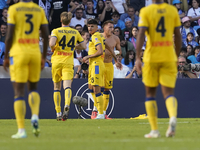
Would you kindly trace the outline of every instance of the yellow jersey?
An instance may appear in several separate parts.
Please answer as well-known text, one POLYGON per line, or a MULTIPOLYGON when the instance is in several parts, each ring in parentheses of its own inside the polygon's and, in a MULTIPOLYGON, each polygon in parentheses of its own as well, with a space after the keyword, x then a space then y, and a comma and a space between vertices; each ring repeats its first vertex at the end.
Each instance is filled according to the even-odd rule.
POLYGON ((143 61, 146 62, 168 62, 177 61, 177 57, 175 52, 173 39, 174 29, 181 26, 180 19, 177 10, 174 6, 164 3, 160 3, 162 4, 153 4, 141 9, 140 14, 139 25, 138 23, 139 28, 147 28, 146 34, 147 38, 147 42, 146 47, 144 54, 143 61))
POLYGON ((36 4, 32 2, 20 2, 18 3, 13 5, 9 7, 8 12, 8 16, 7 21, 8 25, 14 25, 15 29, 13 34, 13 38, 12 45, 10 51, 10 56, 14 56, 15 54, 19 54, 23 53, 24 54, 40 53, 39 40, 39 30, 41 25, 48 25, 48 23, 43 9, 36 4))
POLYGON ((96 46, 100 44, 102 45, 103 53, 103 55, 93 58, 89 58, 90 65, 91 64, 94 62, 104 62, 105 50, 105 39, 101 33, 97 32, 95 32, 91 37, 89 43, 89 48, 88 55, 91 55, 96 53, 97 51, 96 46))
POLYGON ((78 31, 74 29, 67 26, 63 27, 61 27, 53 30, 51 34, 52 37, 56 37, 57 39, 54 52, 52 56, 51 61, 53 63, 61 63, 74 64, 74 50, 77 43, 82 43, 83 41, 83 39, 78 31))

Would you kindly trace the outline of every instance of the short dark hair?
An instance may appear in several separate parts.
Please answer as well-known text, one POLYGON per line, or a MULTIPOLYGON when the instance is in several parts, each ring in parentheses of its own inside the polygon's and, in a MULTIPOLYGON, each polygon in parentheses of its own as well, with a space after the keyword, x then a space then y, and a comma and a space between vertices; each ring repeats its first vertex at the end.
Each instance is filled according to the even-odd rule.
POLYGON ((84 30, 81 32, 81 36, 84 36, 86 34, 84 33, 89 33, 89 32, 84 30))
POLYGON ((93 0, 87 0, 87 2, 92 2, 94 4, 93 0))
POLYGON ((89 20, 87 24, 91 24, 98 25, 98 24, 97 20, 93 19, 90 20, 90 22, 89 20))
POLYGON ((180 52, 184 52, 187 53, 187 48, 186 47, 182 47, 180 51, 180 52))
POLYGON ((124 36, 120 36, 120 38, 119 36, 120 42, 124 40, 125 42, 125 40, 124 36))
POLYGON ((8 10, 7 6, 6 8, 5 6, 2 10, 3 13, 4 10, 8 10))
POLYGON ((115 15, 120 16, 120 14, 116 11, 115 10, 112 14, 113 17, 115 15))
POLYGON ((75 28, 79 26, 83 27, 82 26, 81 24, 77 24, 75 27, 75 28))
POLYGON ((80 8, 80 7, 76 9, 76 13, 79 9, 80 10, 84 11, 83 8, 80 8))
POLYGON ((110 23, 113 24, 115 23, 111 20, 108 20, 104 22, 102 26, 104 29, 105 24, 106 25, 110 23))
POLYGON ((0 26, 1 28, 2 25, 7 26, 7 23, 3 22, 0 26))

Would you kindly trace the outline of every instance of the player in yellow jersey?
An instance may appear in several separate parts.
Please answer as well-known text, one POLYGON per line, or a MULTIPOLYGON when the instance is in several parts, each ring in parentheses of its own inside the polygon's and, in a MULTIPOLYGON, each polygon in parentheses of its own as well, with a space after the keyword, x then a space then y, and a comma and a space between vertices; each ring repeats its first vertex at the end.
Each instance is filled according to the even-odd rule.
POLYGON ((103 77, 105 68, 104 63, 104 57, 105 47, 103 37, 98 31, 97 33, 98 27, 98 22, 95 20, 93 19, 87 22, 89 23, 87 24, 89 33, 92 35, 90 40, 89 43, 89 47, 88 56, 85 56, 83 59, 84 63, 85 62, 89 59, 89 69, 88 84, 90 91, 93 96, 94 100, 98 101, 97 102, 98 112, 99 112, 96 118, 97 119, 105 119, 105 117, 103 113, 103 97, 101 93, 101 87, 105 86, 104 85, 104 79, 103 77))
POLYGON ((49 44, 51 48, 54 52, 51 59, 52 65, 52 79, 54 83, 54 95, 53 95, 55 107, 57 115, 57 119, 58 121, 62 119, 64 122, 68 117, 69 111, 72 93, 71 88, 72 81, 73 79, 74 71, 73 66, 74 68, 74 50, 77 49, 86 49, 86 44, 78 31, 70 27, 69 26, 72 17, 72 13, 70 12, 62 12, 60 18, 61 16, 62 27, 53 30, 51 34, 51 38, 49 44), (61 112, 61 93, 60 95, 62 79, 63 81, 63 87, 65 91, 65 104, 63 114, 62 116, 61 112))
POLYGON ((156 138, 160 136, 158 129, 157 122, 157 105, 155 97, 156 95, 156 88, 160 83, 161 85, 162 92, 165 99, 167 109, 170 119, 169 123, 169 127, 166 133, 166 137, 171 137, 175 135, 176 122, 177 114, 177 101, 174 95, 174 90, 176 81, 177 71, 177 59, 181 46, 181 37, 179 28, 181 24, 180 23, 180 19, 177 11, 174 6, 164 3, 163 0, 153 0, 153 4, 147 7, 141 9, 140 13, 139 28, 139 33, 137 39, 136 68, 138 73, 141 73, 141 66, 142 68, 143 81, 145 85, 146 97, 145 106, 151 128, 151 132, 145 135, 145 138, 156 138), (139 55, 143 45, 145 33, 147 37, 147 43, 143 58, 143 66, 139 55), (175 49, 174 51, 173 35, 175 35, 175 49))
POLYGON ((36 4, 29 0, 20 0, 22 1, 9 7, 8 14, 8 27, 6 39, 5 43, 6 45, 6 50, 4 60, 4 69, 7 70, 8 65, 10 70, 11 82, 13 83, 14 93, 14 110, 18 127, 18 131, 16 135, 12 135, 12 138, 18 139, 19 138, 26 138, 27 136, 25 131, 24 122, 26 110, 25 98, 24 97, 25 86, 28 81, 28 91, 29 89, 28 101, 32 112, 31 123, 33 127, 33 132, 37 137, 39 134, 39 123, 38 125, 39 117, 38 117, 39 113, 40 97, 37 91, 37 84, 40 77, 41 67, 43 70, 45 62, 48 43, 48 23, 45 16, 44 10, 36 4), (41 29, 42 35, 44 39, 43 51, 42 58, 41 55, 39 45, 39 29, 41 29))

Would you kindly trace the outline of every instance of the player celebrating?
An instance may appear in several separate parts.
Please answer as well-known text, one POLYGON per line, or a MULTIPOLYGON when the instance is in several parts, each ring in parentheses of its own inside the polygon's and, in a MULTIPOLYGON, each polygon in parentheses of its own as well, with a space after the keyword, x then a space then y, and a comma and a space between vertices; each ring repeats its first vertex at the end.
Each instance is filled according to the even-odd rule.
POLYGON ((24 121, 26 110, 26 106, 25 102, 24 95, 25 86, 28 80, 28 86, 29 92, 28 101, 32 112, 31 123, 33 127, 33 133, 37 136, 39 135, 39 131, 38 118, 39 113, 40 97, 37 91, 37 84, 39 80, 40 76, 41 68, 43 69, 45 64, 47 48, 48 44, 48 23, 46 19, 45 14, 42 8, 30 1, 22 0, 18 3, 9 7, 8 14, 8 27, 6 39, 5 44, 6 44, 6 48, 4 60, 4 68, 7 72, 8 65, 10 69, 11 82, 12 80, 14 91, 14 110, 18 127, 18 131, 16 135, 12 135, 12 138, 18 139, 19 138, 25 138, 27 137, 24 126, 24 121), (42 35, 44 40, 42 60, 39 45, 39 29, 41 29, 42 35))
MULTIPOLYGON (((114 25, 113 21, 109 20, 105 22, 104 22, 103 26, 102 26, 104 30, 104 33, 102 34, 106 40, 105 43, 105 44, 109 44, 109 48, 111 49, 106 48, 108 47, 106 45, 104 61, 105 67, 105 71, 104 76, 105 84, 104 88, 105 88, 103 92, 103 100, 104 98, 103 110, 105 117, 105 119, 110 119, 106 114, 106 110, 108 106, 109 101, 110 89, 112 89, 113 83, 114 70, 112 62, 112 58, 114 58, 115 62, 120 69, 121 69, 121 67, 120 62, 117 62, 117 59, 115 55, 113 55, 114 53, 114 48, 116 48, 121 54, 121 49, 120 42, 119 38, 113 34, 114 27, 113 23, 114 25)), ((91 119, 94 119, 95 117, 96 111, 93 111, 91 117, 91 119)))
POLYGON ((49 44, 53 52, 54 52, 51 59, 52 65, 52 79, 54 83, 54 96, 53 94, 55 107, 57 114, 57 120, 59 121, 62 119, 64 122, 68 117, 69 111, 72 93, 71 89, 71 85, 74 73, 74 68, 73 70, 74 64, 74 49, 86 49, 86 45, 83 41, 83 39, 78 31, 69 27, 70 22, 72 17, 72 13, 70 12, 62 12, 60 18, 61 16, 62 27, 53 30, 51 34, 51 38, 49 44), (61 82, 63 79, 63 87, 65 91, 65 104, 63 114, 62 116, 61 112, 61 105, 60 107, 61 99, 61 93, 60 95, 61 87, 61 82), (77 42, 80 43, 76 46, 77 42))
POLYGON ((156 94, 156 88, 160 82, 161 86, 163 95, 166 101, 166 105, 167 109, 170 119, 169 123, 169 127, 166 133, 166 137, 171 137, 175 135, 176 122, 177 112, 177 101, 174 95, 174 89, 176 81, 177 71, 177 59, 181 45, 181 37, 179 28, 181 24, 180 23, 180 19, 177 11, 174 7, 163 2, 163 0, 153 0, 153 4, 149 6, 142 9, 140 13, 139 30, 138 38, 137 43, 136 64, 137 72, 141 74, 141 68, 142 66, 143 81, 145 85, 146 95, 146 99, 145 104, 146 110, 151 128, 151 132, 145 135, 145 138, 156 138, 160 136, 158 129, 157 122, 157 106, 155 98, 156 94), (147 37, 147 42, 146 49, 144 53, 143 62, 143 66, 139 55, 142 48, 145 37, 145 32, 147 37), (174 51, 173 35, 175 35, 175 49, 174 51))
POLYGON ((88 56, 86 56, 83 58, 83 62, 86 62, 89 58, 89 67, 88 86, 89 90, 90 88, 90 93, 91 93, 94 99, 94 101, 97 101, 98 106, 98 112, 99 112, 96 118, 97 119, 105 119, 105 117, 103 113, 103 97, 101 93, 101 87, 105 86, 104 85, 103 77, 105 68, 103 60, 104 60, 104 56, 103 54, 105 50, 104 38, 103 37, 98 31, 97 33, 98 27, 98 22, 95 20, 93 19, 87 22, 89 23, 87 24, 89 33, 92 35, 90 40, 89 43, 89 47, 88 56))

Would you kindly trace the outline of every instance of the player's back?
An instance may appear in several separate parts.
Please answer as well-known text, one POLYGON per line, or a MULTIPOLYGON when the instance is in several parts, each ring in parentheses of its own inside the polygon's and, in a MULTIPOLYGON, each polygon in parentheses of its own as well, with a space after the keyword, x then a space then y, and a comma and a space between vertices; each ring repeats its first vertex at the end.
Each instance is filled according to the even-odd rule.
POLYGON ((20 2, 18 3, 13 5, 9 7, 8 16, 8 24, 15 25, 15 29, 14 30, 12 46, 10 52, 11 56, 16 54, 23 53, 40 53, 39 42, 39 30, 41 25, 48 25, 43 9, 41 8, 36 4, 32 2, 20 2))
POLYGON ((146 27, 148 28, 146 33, 147 37, 147 42, 146 49, 144 55, 143 61, 146 62, 163 62, 176 61, 177 59, 174 48, 173 36, 174 30, 175 28, 180 26, 180 19, 178 15, 178 13, 175 7, 165 3, 160 3, 162 4, 153 4, 141 10, 139 25, 139 27, 146 27))
POLYGON ((53 30, 51 35, 52 37, 56 37, 57 39, 54 52, 52 56, 51 62, 54 63, 64 63, 73 64, 74 54, 75 47, 78 41, 78 43, 84 42, 83 41, 83 39, 80 34, 77 30, 67 26, 63 27, 61 27, 53 30))
POLYGON ((91 65, 94 61, 95 63, 98 62, 96 63, 100 62, 98 63, 104 62, 105 48, 105 39, 101 33, 97 32, 95 32, 91 37, 89 43, 89 50, 88 55, 91 55, 96 53, 97 51, 96 46, 100 44, 102 45, 103 53, 103 55, 93 58, 90 58, 90 63, 91 65))

